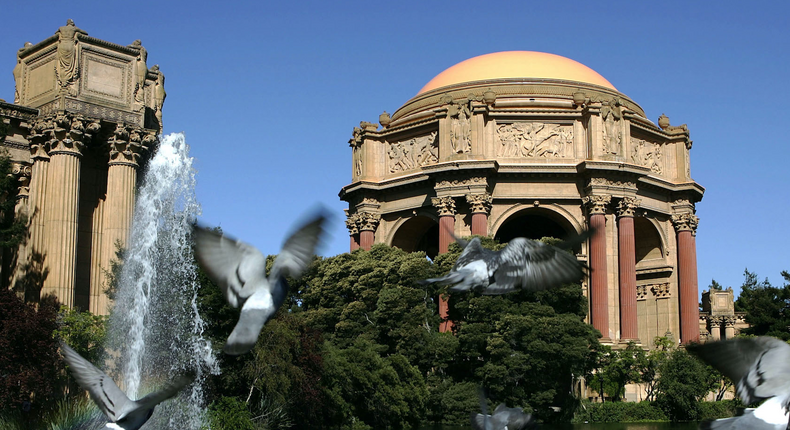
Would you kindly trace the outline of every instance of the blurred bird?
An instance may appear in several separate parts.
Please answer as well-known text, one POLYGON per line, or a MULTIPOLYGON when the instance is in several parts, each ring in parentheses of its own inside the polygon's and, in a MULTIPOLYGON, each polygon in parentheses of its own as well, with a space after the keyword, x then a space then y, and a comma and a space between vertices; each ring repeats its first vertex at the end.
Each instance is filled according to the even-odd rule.
POLYGON ((492 416, 487 414, 487 405, 485 397, 481 391, 480 398, 480 404, 482 413, 472 413, 471 420, 471 425, 474 430, 524 430, 537 428, 537 424, 534 418, 531 414, 524 413, 522 408, 509 408, 503 403, 497 406, 492 416))
POLYGON ((184 387, 194 381, 194 376, 182 376, 168 383, 163 389, 147 395, 139 400, 131 400, 123 393, 109 376, 94 366, 62 341, 60 345, 63 356, 69 367, 72 375, 80 386, 88 391, 91 398, 110 421, 105 427, 116 429, 135 430, 143 426, 153 414, 156 405, 174 396, 184 387))
POLYGON ((501 251, 494 251, 483 248, 479 238, 474 238, 470 241, 456 239, 463 249, 452 270, 446 276, 422 280, 420 284, 437 283, 441 285, 455 284, 448 290, 452 292, 462 292, 481 289, 483 295, 501 295, 520 289, 535 291, 549 288, 582 279, 584 265, 577 260, 573 254, 566 251, 590 237, 591 231, 587 231, 555 246, 524 238, 514 238, 501 251))
POLYGON ((301 226, 286 240, 280 253, 275 260, 268 279, 266 275, 266 258, 260 251, 248 244, 231 239, 216 232, 196 225, 194 232, 197 259, 212 280, 220 286, 229 304, 234 308, 242 306, 240 317, 224 348, 225 352, 231 355, 238 355, 248 352, 256 343, 260 332, 265 323, 272 318, 286 298, 288 287, 285 277, 299 278, 310 262, 317 245, 324 232, 326 217, 322 211, 301 226))
POLYGON ((783 430, 787 428, 790 421, 788 410, 790 403, 790 345, 778 339, 770 337, 758 337, 754 338, 736 338, 723 341, 688 345, 687 350, 715 368, 734 382, 737 393, 745 404, 749 404, 767 399, 764 403, 757 408, 746 409, 741 416, 705 422, 700 425, 700 429, 735 430, 745 429, 768 430, 772 429, 783 430))

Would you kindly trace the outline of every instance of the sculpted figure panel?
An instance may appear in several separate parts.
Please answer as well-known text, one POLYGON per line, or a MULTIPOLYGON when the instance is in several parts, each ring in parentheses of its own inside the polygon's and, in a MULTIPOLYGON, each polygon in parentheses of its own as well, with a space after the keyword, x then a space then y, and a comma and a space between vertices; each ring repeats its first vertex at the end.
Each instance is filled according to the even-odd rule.
POLYGON ((56 75, 60 86, 64 89, 69 89, 69 94, 73 95, 75 87, 73 85, 78 77, 77 41, 80 35, 87 35, 87 32, 77 28, 72 20, 68 19, 66 25, 59 28, 56 32, 58 36, 56 75))
POLYGON ((650 168, 653 173, 660 174, 663 172, 662 163, 662 150, 661 145, 641 139, 633 138, 631 140, 632 151, 631 158, 633 163, 642 166, 650 168))
POLYGON ((452 149, 454 153, 459 154, 471 152, 471 112, 467 104, 463 104, 458 107, 450 110, 452 121, 450 136, 452 149))
POLYGON ((535 122, 515 122, 508 124, 499 124, 496 130, 500 145, 497 156, 502 157, 553 158, 563 158, 572 157, 573 130, 571 126, 565 126, 558 124, 550 124, 535 122))
POLYGON ((396 173, 413 169, 438 162, 438 155, 437 132, 435 131, 428 135, 417 137, 404 141, 399 141, 391 144, 387 154, 389 158, 388 163, 389 173, 396 173))

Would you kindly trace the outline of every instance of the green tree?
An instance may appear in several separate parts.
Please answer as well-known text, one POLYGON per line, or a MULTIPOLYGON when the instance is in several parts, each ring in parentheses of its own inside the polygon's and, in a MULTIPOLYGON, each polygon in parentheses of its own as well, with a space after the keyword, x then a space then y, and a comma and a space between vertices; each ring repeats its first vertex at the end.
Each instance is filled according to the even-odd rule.
POLYGON ((700 409, 699 402, 714 388, 717 381, 716 376, 710 367, 693 357, 684 348, 678 348, 670 353, 666 361, 660 366, 659 371, 660 376, 656 385, 657 394, 656 399, 657 403, 673 421, 693 421, 700 418, 700 409))
POLYGON ((786 341, 790 340, 790 333, 786 327, 790 327, 790 275, 787 271, 781 272, 786 284, 781 287, 773 287, 768 280, 760 281, 755 273, 745 270, 744 275, 744 280, 736 306, 746 313, 745 319, 750 326, 742 330, 743 334, 759 336, 773 336, 786 341))
POLYGON ((641 382, 641 376, 639 370, 641 364, 646 362, 647 358, 644 350, 633 342, 629 342, 626 348, 621 350, 613 350, 608 347, 604 347, 602 355, 601 366, 593 376, 590 381, 590 385, 596 388, 603 387, 603 391, 610 396, 613 401, 620 401, 625 393, 625 386, 631 382, 641 382))
POLYGON ((58 326, 53 334, 55 338, 66 343, 89 362, 96 363, 103 357, 104 351, 103 345, 106 337, 107 327, 107 316, 95 315, 88 311, 81 311, 75 308, 70 308, 66 306, 61 306, 57 320, 58 326))
POLYGON ((636 362, 636 368, 640 375, 639 382, 643 383, 645 387, 647 400, 651 402, 655 400, 657 383, 659 379, 659 370, 667 360, 675 345, 673 340, 667 336, 655 336, 653 343, 653 348, 646 354, 636 362))

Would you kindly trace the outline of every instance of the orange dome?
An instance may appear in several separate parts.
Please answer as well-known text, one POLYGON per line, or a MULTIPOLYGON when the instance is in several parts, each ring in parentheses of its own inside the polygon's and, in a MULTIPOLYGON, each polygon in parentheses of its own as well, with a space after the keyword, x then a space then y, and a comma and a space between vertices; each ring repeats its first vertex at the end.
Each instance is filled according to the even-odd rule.
POLYGON ((432 79, 419 91, 418 95, 438 88, 461 83, 500 79, 527 78, 566 80, 593 84, 609 88, 616 91, 615 87, 601 75, 583 64, 567 58, 553 54, 530 51, 505 51, 478 56, 459 63, 447 69, 432 79))

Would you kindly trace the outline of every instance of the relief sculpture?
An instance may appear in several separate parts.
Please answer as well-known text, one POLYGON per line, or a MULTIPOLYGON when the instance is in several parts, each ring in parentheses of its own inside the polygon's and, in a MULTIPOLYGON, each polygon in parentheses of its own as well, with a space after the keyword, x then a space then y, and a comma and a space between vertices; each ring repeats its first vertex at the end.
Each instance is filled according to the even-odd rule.
POLYGON ((501 144, 498 153, 498 157, 562 158, 571 156, 571 147, 573 140, 573 131, 571 127, 557 124, 549 124, 533 122, 518 122, 509 124, 502 124, 497 127, 497 134, 501 144))
POLYGON ((632 152, 631 156, 632 162, 638 165, 648 167, 653 173, 660 174, 662 173, 662 156, 661 145, 641 139, 632 138, 631 142, 632 148, 632 152))
POLYGON ((450 110, 450 115, 453 116, 450 136, 451 138, 451 143, 453 152, 459 154, 471 152, 471 112, 467 104, 462 104, 461 106, 450 110))
POLYGON ((415 137, 405 141, 399 141, 391 144, 388 151, 389 163, 389 172, 394 173, 414 169, 429 164, 438 162, 438 146, 436 140, 437 132, 435 131, 430 134, 425 136, 415 137))

